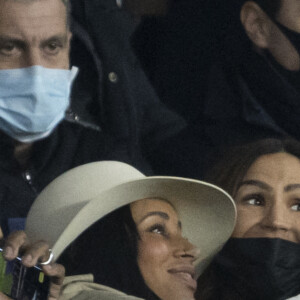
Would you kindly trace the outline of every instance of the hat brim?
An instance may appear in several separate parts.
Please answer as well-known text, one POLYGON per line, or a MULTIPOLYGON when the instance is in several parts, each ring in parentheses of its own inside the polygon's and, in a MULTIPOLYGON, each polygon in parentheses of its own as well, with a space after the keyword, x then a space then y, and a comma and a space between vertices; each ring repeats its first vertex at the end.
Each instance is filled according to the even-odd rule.
MULTIPOLYGON (((175 207, 183 226, 183 235, 189 239, 189 241, 200 249, 201 254, 200 258, 196 261, 197 273, 200 274, 212 258, 221 248, 230 236, 234 228, 236 216, 236 210, 233 201, 229 195, 219 188, 210 184, 196 180, 171 177, 145 177, 120 184, 101 193, 89 200, 72 205, 63 210, 59 209, 53 209, 43 216, 43 221, 47 229, 48 233, 46 237, 57 260, 66 247, 72 243, 80 234, 94 223, 109 213, 123 206, 138 200, 148 198, 162 198, 167 200, 175 207)), ((45 237, 36 227, 35 217, 31 214, 31 218, 27 221, 26 230, 30 236, 37 240, 45 237)))

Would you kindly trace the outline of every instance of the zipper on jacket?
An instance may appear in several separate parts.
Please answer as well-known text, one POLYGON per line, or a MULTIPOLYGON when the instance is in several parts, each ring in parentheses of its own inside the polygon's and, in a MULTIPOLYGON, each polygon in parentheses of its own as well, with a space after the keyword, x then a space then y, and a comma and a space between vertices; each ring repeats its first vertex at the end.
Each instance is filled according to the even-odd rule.
POLYGON ((29 186, 35 194, 37 194, 37 190, 34 185, 32 179, 32 175, 29 170, 28 170, 24 172, 23 171, 22 176, 25 181, 29 186))
POLYGON ((74 112, 70 109, 66 112, 65 116, 65 120, 72 123, 76 123, 86 128, 91 129, 96 131, 101 132, 102 130, 100 126, 89 122, 87 122, 83 120, 74 112))

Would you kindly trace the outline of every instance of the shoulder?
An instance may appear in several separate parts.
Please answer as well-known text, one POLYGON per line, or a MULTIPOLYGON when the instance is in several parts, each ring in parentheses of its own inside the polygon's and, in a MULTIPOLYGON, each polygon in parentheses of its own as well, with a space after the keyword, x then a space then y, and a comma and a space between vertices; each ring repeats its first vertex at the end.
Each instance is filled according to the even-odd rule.
POLYGON ((143 299, 128 295, 121 292, 112 288, 99 284, 93 283, 93 275, 89 274, 84 275, 70 276, 65 278, 64 283, 62 290, 62 294, 58 300, 67 300, 71 299, 78 300, 94 300, 98 299, 109 300, 143 300, 143 299))
POLYGON ((286 299, 288 300, 300 300, 300 294, 294 297, 286 299))

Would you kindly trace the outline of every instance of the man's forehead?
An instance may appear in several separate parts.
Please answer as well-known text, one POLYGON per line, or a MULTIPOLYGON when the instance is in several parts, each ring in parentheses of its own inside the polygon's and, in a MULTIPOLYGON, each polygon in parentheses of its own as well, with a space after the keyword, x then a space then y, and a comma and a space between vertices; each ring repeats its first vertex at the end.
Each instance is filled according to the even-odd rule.
POLYGON ((66 32, 66 24, 67 20, 66 15, 66 8, 61 0, 0 0, 0 4, 1 8, 0 13, 0 32, 2 33, 21 36, 25 38, 33 35, 38 36, 58 34, 62 34, 66 32))
MULTIPOLYGON (((0 0, 0 2, 11 2, 29 4, 33 2, 42 1, 44 1, 42 0, 0 0)), ((70 0, 58 0, 59 2, 63 4, 68 12, 69 14, 70 4, 70 0)), ((45 1, 47 1, 47 0, 43 0, 45 1)), ((50 2, 49 0, 48 2, 50 2)))
MULTIPOLYGON (((3 2, 16 2, 14 3, 19 2, 28 3, 36 1, 44 1, 42 0, 2 0, 4 1, 0 0, 3 2)), ((66 6, 68 2, 68 0, 58 0, 66 6)), ((46 1, 48 0, 43 0, 46 1)))
POLYGON ((67 2, 63 0, 0 0, 0 6, 1 8, 0 13, 3 12, 8 13, 21 10, 21 15, 25 16, 27 15, 29 16, 34 14, 30 14, 32 10, 34 13, 41 12, 56 14, 55 13, 59 16, 64 15, 65 19, 66 17, 67 8, 66 4, 67 2))

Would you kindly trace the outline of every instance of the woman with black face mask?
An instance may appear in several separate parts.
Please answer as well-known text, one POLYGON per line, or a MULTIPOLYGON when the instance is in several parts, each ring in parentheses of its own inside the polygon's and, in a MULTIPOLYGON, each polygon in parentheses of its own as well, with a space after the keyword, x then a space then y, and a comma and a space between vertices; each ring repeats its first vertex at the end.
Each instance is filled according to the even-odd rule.
POLYGON ((250 144, 232 149, 225 155, 223 160, 210 171, 209 180, 220 186, 232 195, 236 203, 238 216, 236 225, 231 238, 206 271, 198 280, 198 289, 196 299, 209 300, 285 300, 294 297, 300 297, 300 143, 293 140, 266 139, 250 144))

